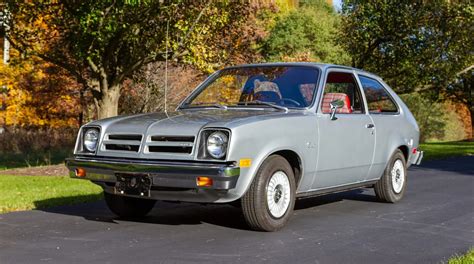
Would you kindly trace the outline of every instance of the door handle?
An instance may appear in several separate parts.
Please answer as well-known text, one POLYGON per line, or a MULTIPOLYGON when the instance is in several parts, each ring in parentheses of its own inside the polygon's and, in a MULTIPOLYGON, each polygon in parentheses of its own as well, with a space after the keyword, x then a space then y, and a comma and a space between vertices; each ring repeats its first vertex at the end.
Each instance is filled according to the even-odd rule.
POLYGON ((375 128, 375 125, 373 124, 366 124, 366 128, 375 128))

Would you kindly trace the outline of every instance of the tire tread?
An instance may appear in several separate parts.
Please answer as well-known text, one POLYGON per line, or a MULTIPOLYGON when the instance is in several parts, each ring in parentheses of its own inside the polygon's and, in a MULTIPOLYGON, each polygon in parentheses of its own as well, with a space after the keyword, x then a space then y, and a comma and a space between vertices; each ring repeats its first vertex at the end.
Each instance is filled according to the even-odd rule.
POLYGON ((402 199, 405 191, 407 182, 406 161, 404 156, 401 150, 397 149, 394 153, 390 159, 388 164, 384 171, 382 176, 378 182, 374 184, 374 188, 376 196, 380 201, 388 203, 393 203, 397 202, 402 199), (401 159, 404 165, 405 169, 405 185, 400 193, 398 194, 393 191, 390 172, 391 172, 391 168, 396 159, 401 159))
POLYGON ((246 193, 242 198, 242 211, 245 219, 249 227, 254 230, 263 231, 275 231, 282 228, 286 223, 291 215, 293 210, 295 197, 295 181, 293 172, 291 167, 287 160, 283 157, 278 155, 272 155, 260 166, 252 183, 246 193), (277 166, 283 170, 287 175, 289 177, 292 194, 292 201, 290 202, 289 209, 281 219, 269 219, 270 215, 267 209, 266 201, 266 197, 262 198, 261 196, 266 194, 265 190, 266 186, 266 183, 271 175, 267 175, 265 174, 272 170, 272 166, 277 166))

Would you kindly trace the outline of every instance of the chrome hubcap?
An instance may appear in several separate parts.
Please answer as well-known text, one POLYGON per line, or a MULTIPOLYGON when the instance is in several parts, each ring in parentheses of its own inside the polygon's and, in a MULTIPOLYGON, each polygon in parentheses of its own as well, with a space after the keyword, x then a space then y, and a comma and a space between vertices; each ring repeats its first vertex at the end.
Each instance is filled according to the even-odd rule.
POLYGON ((275 187, 274 198, 274 202, 277 203, 280 201, 282 194, 282 188, 280 184, 279 184, 275 187))
POLYGON ((392 185, 394 192, 398 194, 402 191, 404 185, 405 179, 405 171, 403 167, 403 162, 399 159, 397 159, 394 163, 391 172, 392 185))
POLYGON ((270 213, 273 217, 278 218, 282 217, 286 212, 289 206, 291 197, 290 186, 289 180, 287 175, 282 171, 276 171, 271 177, 266 189, 267 195, 267 205, 270 213))

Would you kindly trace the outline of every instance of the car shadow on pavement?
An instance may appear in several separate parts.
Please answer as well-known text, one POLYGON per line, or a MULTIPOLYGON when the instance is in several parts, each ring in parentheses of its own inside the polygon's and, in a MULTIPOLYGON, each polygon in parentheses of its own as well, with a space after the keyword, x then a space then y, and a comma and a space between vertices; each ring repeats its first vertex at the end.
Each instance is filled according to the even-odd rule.
POLYGON ((48 213, 52 213, 59 214, 84 217, 84 219, 89 220, 104 222, 108 222, 112 223, 115 217, 105 206, 103 199, 103 195, 101 193, 99 198, 97 198, 96 195, 83 195, 71 196, 67 197, 67 201, 80 201, 73 204, 62 205, 58 206, 51 206, 51 204, 59 204, 64 203, 65 199, 64 197, 56 198, 52 198, 41 200, 34 201, 35 207, 38 208, 34 210, 36 210, 48 213), (88 202, 79 202, 81 201, 90 201, 88 202))
MULTIPOLYGON (((165 225, 198 225, 206 223, 236 229, 249 230, 239 208, 231 205, 223 204, 208 204, 208 205, 189 203, 184 203, 157 201, 155 207, 146 217, 137 219, 131 218, 124 219, 113 214, 107 207, 104 201, 99 201, 72 205, 68 205, 37 209, 44 212, 50 213, 74 216, 78 216, 90 221, 94 221, 106 223, 119 224, 123 222, 132 222, 165 225)), ((38 201, 34 204, 41 204, 55 201, 38 201)))
MULTIPOLYGON (((234 229, 245 230, 249 230, 242 214, 241 209, 236 206, 225 204, 206 204, 182 203, 158 201, 150 214, 144 218, 136 219, 123 219, 116 216, 109 211, 103 200, 94 202, 45 208, 41 208, 43 204, 54 204, 54 197, 48 201, 38 201, 34 203, 42 209, 38 210, 48 213, 76 216, 82 217, 87 220, 107 223, 120 224, 122 221, 174 226, 181 225, 197 225, 205 223, 234 229)), ((295 207, 295 211, 301 210, 338 202, 345 200, 350 200, 366 202, 376 202, 375 195, 366 194, 365 189, 361 189, 303 199, 296 201, 295 207)), ((77 197, 77 199, 85 199, 85 197, 77 197)))
POLYGON ((345 200, 359 201, 364 202, 379 202, 376 197, 374 193, 368 193, 370 189, 357 189, 348 191, 329 194, 313 197, 306 198, 298 200, 295 205, 295 210, 300 210, 320 206, 327 204, 338 202, 345 200))

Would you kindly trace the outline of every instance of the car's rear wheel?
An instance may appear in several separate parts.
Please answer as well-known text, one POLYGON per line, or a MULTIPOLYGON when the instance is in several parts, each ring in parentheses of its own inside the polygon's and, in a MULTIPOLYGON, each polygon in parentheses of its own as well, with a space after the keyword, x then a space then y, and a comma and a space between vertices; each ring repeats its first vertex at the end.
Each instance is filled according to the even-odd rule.
POLYGON ((155 200, 144 199, 122 196, 109 193, 105 192, 104 195, 106 203, 110 210, 115 214, 120 217, 125 218, 138 218, 146 216, 153 208, 156 202, 155 200))
POLYGON ((376 183, 374 187, 376 195, 378 199, 384 202, 394 203, 397 202, 403 198, 406 188, 407 182, 407 178, 406 161, 403 153, 398 149, 392 156, 380 180, 376 183))
POLYGON ((260 167, 249 189, 242 199, 242 208, 245 219, 248 224, 252 229, 262 231, 275 231, 284 227, 289 220, 292 214, 295 202, 296 186, 293 170, 287 160, 281 156, 277 155, 272 155, 260 167))

